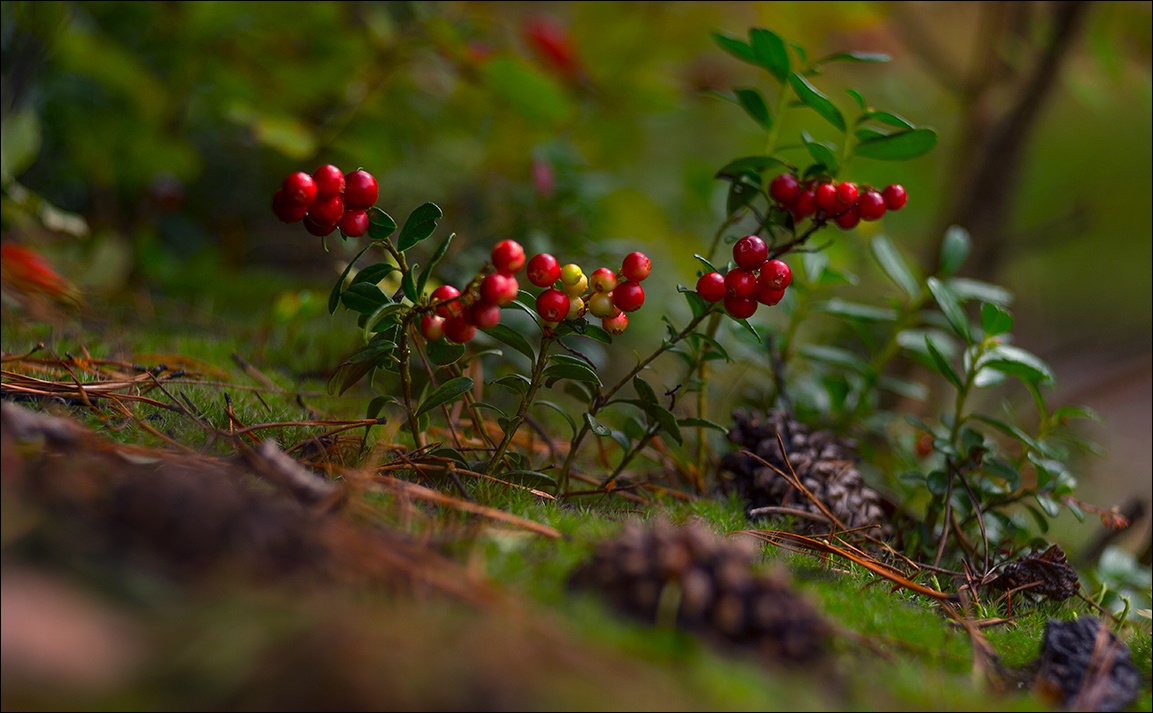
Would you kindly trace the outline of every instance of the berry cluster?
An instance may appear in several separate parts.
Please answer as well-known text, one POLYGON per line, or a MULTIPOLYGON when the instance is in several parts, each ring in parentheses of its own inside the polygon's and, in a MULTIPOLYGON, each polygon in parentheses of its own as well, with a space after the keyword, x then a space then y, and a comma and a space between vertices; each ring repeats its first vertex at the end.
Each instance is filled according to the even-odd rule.
POLYGON ((880 191, 870 186, 858 187, 856 183, 826 180, 802 183, 792 172, 776 176, 770 183, 769 190, 770 197, 782 208, 791 212, 795 220, 799 221, 807 217, 832 221, 844 230, 850 230, 863 221, 877 221, 889 210, 896 211, 904 207, 907 201, 907 193, 901 185, 890 185, 880 191))
POLYGON ((422 316, 420 323, 421 332, 428 341, 436 341, 444 337, 453 342, 464 344, 471 340, 479 329, 490 329, 500 323, 501 308, 511 302, 518 296, 519 284, 516 274, 524 268, 526 259, 522 246, 514 240, 503 240, 496 244, 490 253, 492 272, 483 270, 462 290, 448 284, 435 288, 429 296, 433 312, 422 316))
POLYGON ((362 169, 345 174, 336 166, 327 164, 319 167, 313 173, 295 172, 287 176, 272 198, 272 211, 282 221, 288 223, 302 221, 307 231, 316 236, 325 237, 338 228, 345 237, 360 237, 368 231, 369 221, 367 210, 376 203, 378 196, 378 182, 373 175, 362 169))
POLYGON ((553 255, 546 253, 536 254, 528 263, 527 276, 533 285, 545 288, 538 296, 535 305, 537 313, 549 328, 564 320, 578 319, 588 313, 600 319, 604 329, 615 336, 623 333, 628 325, 628 313, 636 311, 645 303, 645 292, 640 283, 649 276, 652 268, 651 261, 643 252, 632 252, 625 256, 619 272, 602 266, 586 276, 579 265, 572 263, 562 266, 553 255), (555 286, 559 279, 560 287, 555 286))
POLYGON ((735 265, 724 274, 714 270, 703 275, 697 281, 697 293, 707 302, 714 303, 723 300, 725 311, 734 318, 741 319, 752 317, 760 304, 771 306, 780 303, 792 278, 791 268, 781 260, 768 258, 769 249, 764 240, 756 235, 747 235, 733 245, 733 257, 735 265))

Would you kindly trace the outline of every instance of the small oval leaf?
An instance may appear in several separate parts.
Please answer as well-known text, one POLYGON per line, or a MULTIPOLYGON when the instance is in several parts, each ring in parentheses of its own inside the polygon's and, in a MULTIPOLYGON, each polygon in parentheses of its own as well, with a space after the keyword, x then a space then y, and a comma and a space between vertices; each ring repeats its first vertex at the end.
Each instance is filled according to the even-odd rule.
POLYGON ((937 134, 935 130, 927 128, 919 128, 882 136, 878 136, 862 141, 856 145, 853 151, 854 155, 859 157, 895 161, 911 159, 925 154, 935 146, 937 139, 937 134))
POLYGON ((414 414, 419 416, 437 407, 453 400, 470 390, 474 385, 473 379, 464 376, 454 378, 442 384, 424 399, 414 414))

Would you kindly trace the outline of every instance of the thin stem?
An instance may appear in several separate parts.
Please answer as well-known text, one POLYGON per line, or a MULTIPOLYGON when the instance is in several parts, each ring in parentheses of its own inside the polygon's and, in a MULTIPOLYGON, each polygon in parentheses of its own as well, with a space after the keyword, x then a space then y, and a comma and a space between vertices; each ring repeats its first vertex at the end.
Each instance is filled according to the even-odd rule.
POLYGON ((542 384, 543 373, 548 361, 549 349, 556 338, 546 336, 542 340, 537 359, 534 364, 529 386, 519 405, 517 413, 505 429, 503 437, 483 470, 484 474, 491 474, 504 455, 519 427, 526 417, 536 393, 542 384))

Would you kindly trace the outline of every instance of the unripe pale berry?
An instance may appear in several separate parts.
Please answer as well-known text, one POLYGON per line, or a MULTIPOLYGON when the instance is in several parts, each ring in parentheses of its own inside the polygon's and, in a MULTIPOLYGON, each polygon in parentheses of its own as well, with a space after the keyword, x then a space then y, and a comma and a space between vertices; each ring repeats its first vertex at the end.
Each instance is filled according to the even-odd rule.
POLYGON ((429 341, 437 341, 444 337, 444 330, 445 318, 432 314, 426 314, 421 318, 420 325, 421 332, 425 339, 429 341))
POLYGON ((299 205, 310 205, 317 197, 317 186, 312 176, 304 172, 295 172, 286 177, 282 185, 284 196, 289 202, 299 205))
POLYGON ((571 304, 570 298, 563 292, 554 288, 548 288, 541 292, 536 301, 536 310, 539 316, 546 322, 559 322, 567 317, 571 304))
POLYGON ((754 271, 761 267, 768 258, 768 247, 764 240, 756 235, 747 235, 734 243, 733 252, 734 261, 740 268, 750 271, 754 271))
POLYGON ((588 299, 587 308, 596 318, 607 318, 612 317, 621 312, 613 303, 613 298, 611 293, 603 292, 594 292, 588 299))
POLYGON ((727 294, 724 298, 724 307, 726 312, 731 316, 738 319, 744 319, 752 316, 756 311, 758 304, 756 300, 752 297, 741 297, 731 294, 727 294))
POLYGON ((727 291, 725 284, 725 279, 723 275, 716 271, 712 271, 701 276, 698 280, 696 288, 701 298, 708 302, 712 303, 717 302, 723 299, 727 291))
POLYGON ((497 243, 491 251, 491 261, 497 271, 512 275, 518 272, 524 267, 526 260, 524 249, 518 242, 506 239, 497 243))
POLYGON ((542 253, 534 256, 527 264, 527 275, 531 283, 538 287, 550 287, 561 277, 561 268, 557 259, 552 254, 542 253))
POLYGON ((620 335, 627 329, 628 323, 628 316, 623 312, 613 317, 607 317, 602 319, 602 327, 608 332, 613 335, 620 335))
POLYGON ((353 209, 366 210, 377 202, 379 190, 378 182, 373 175, 362 169, 358 169, 345 176, 345 188, 343 196, 345 206, 353 209))
POLYGON ((620 272, 620 277, 632 282, 642 282, 651 272, 652 266, 651 261, 643 252, 632 252, 625 256, 620 272))
POLYGON ((436 314, 442 317, 447 318, 454 316, 461 316, 463 313, 463 306, 460 300, 460 291, 456 288, 450 285, 442 285, 433 290, 430 296, 430 301, 434 303, 439 302, 444 302, 436 306, 435 310, 436 314))
POLYGON ((791 269, 784 261, 777 259, 766 261, 758 277, 758 282, 767 284, 772 290, 783 290, 788 287, 791 282, 792 274, 791 269))
POLYGON ((342 233, 348 237, 359 237, 365 234, 369 227, 369 219, 366 211, 360 210, 345 210, 338 225, 342 233))
POLYGON ((565 265, 561 268, 560 277, 561 282, 567 286, 576 285, 584 275, 580 266, 574 263, 570 263, 565 265))
POLYGON ((612 291, 617 285, 617 276, 612 270, 603 267, 595 270, 589 277, 589 285, 595 293, 607 293, 612 291))
POLYGON ((317 197, 341 196, 345 188, 345 177, 342 171, 334 165, 330 164, 326 164, 317 168, 312 175, 317 187, 317 197))
POLYGON ((771 181, 769 191, 772 198, 778 203, 784 205, 791 203, 801 193, 801 187, 796 176, 790 173, 786 173, 777 176, 771 181))
POLYGON ((631 312, 637 310, 643 305, 645 298, 645 293, 643 288, 639 283, 630 281, 619 283, 612 293, 613 304, 619 309, 624 312, 631 312))
POLYGON ((581 295, 588 290, 589 282, 588 277, 582 274, 579 278, 577 282, 571 285, 562 283, 563 291, 570 297, 575 297, 581 295))
POLYGON ((579 297, 570 298, 570 307, 565 319, 570 320, 580 319, 586 313, 586 305, 584 300, 579 297))
POLYGON ((751 272, 738 268, 734 268, 727 273, 724 278, 724 283, 727 293, 733 296, 745 298, 752 297, 755 292, 757 277, 751 272))

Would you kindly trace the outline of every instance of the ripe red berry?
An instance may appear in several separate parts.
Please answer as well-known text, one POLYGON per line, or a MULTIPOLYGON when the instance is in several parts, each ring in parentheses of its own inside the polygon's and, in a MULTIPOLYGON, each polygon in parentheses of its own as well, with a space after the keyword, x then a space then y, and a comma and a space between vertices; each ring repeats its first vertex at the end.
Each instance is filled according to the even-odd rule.
POLYGON ((479 301, 470 306, 468 313, 468 322, 480 329, 490 329, 500 323, 501 312, 500 307, 494 304, 479 301))
POLYGON ((882 193, 887 209, 894 211, 899 210, 905 206, 907 202, 907 194, 905 189, 900 184, 894 184, 886 187, 882 193))
POLYGON ((339 196, 344 192, 345 186, 345 177, 342 171, 334 165, 330 164, 326 164, 317 168, 312 175, 317 187, 317 197, 339 196))
POLYGON ((558 322, 566 318, 570 308, 570 298, 563 292, 551 287, 541 292, 536 301, 536 310, 539 316, 546 322, 558 322))
POLYGON ((342 233, 348 237, 359 237, 363 235, 368 231, 369 225, 369 219, 366 211, 360 210, 345 210, 338 225, 342 233))
POLYGON ((724 284, 728 295, 744 298, 752 297, 755 293, 757 278, 754 273, 738 268, 734 268, 727 273, 724 278, 724 284))
POLYGON ((640 308, 643 304, 645 300, 645 293, 643 287, 637 282, 627 281, 618 284, 612 293, 613 304, 623 312, 632 312, 640 308))
POLYGON ((431 314, 427 314, 421 317, 420 326, 421 333, 427 341, 437 341, 444 337, 444 326, 446 320, 442 317, 431 314))
POLYGON ((613 317, 607 317, 602 319, 602 327, 608 332, 613 335, 620 335, 627 329, 628 323, 628 315, 622 312, 613 317))
POLYGON ((833 220, 842 230, 850 230, 858 225, 860 221, 860 217, 856 205, 854 205, 838 216, 833 220))
POLYGON ((312 176, 304 172, 294 172, 285 178, 282 187, 285 197, 289 202, 299 205, 309 205, 317 198, 317 186, 312 176))
POLYGON ((772 306, 778 304, 785 295, 785 290, 781 289, 777 290, 773 289, 766 283, 758 281, 755 297, 756 301, 767 306, 772 306))
POLYGON ((768 258, 768 247, 764 240, 756 235, 749 235, 737 240, 733 247, 733 255, 735 263, 743 270, 754 271, 761 267, 768 258))
POLYGON ((460 300, 460 291, 456 288, 450 285, 442 285, 433 290, 429 297, 432 303, 442 302, 435 307, 436 314, 442 317, 447 318, 455 316, 461 316, 463 313, 463 306, 460 300))
POLYGON ((620 276, 631 282, 641 282, 650 274, 652 268, 651 261, 643 252, 632 252, 625 256, 620 272, 620 276))
POLYGON ((738 319, 744 319, 752 316, 756 311, 758 304, 754 298, 750 297, 739 297, 728 293, 724 298, 724 307, 727 313, 731 316, 738 319))
POLYGON ((497 271, 510 275, 517 273, 524 267, 526 258, 523 248, 518 242, 506 239, 497 243, 491 251, 491 261, 497 271))
POLYGON ((841 204, 836 212, 838 213, 845 208, 852 205, 856 202, 859 195, 859 188, 855 183, 849 182, 843 182, 837 185, 836 193, 838 201, 841 204))
POLYGON ((307 231, 311 234, 318 237, 324 237, 332 233, 336 228, 336 224, 327 225, 318 223, 307 214, 303 219, 303 224, 307 231))
POLYGON ((835 184, 826 182, 817 185, 814 189, 814 193, 818 209, 828 216, 835 215, 845 208, 839 201, 837 197, 837 188, 835 184))
POLYGON ((316 199, 309 207, 307 214, 315 223, 322 225, 337 225, 341 220, 345 212, 345 206, 339 195, 316 199))
POLYGON ((530 282, 534 285, 540 287, 550 287, 560 278, 561 268, 558 261, 553 255, 546 253, 541 253, 532 257, 527 264, 527 275, 530 282))
POLYGON ((859 196, 856 206, 861 219, 865 221, 874 221, 880 219, 886 211, 886 205, 885 200, 880 193, 872 189, 868 189, 859 196))
POLYGON ((589 287, 596 293, 607 293, 612 292, 618 282, 616 274, 610 269, 602 267, 595 270, 589 277, 589 287))
POLYGON ((485 276, 480 285, 480 297, 481 303, 498 306, 502 306, 510 303, 517 297, 519 286, 516 276, 499 272, 495 272, 485 276))
POLYGON ((782 205, 787 205, 797 198, 801 191, 801 187, 795 175, 788 173, 777 175, 771 182, 769 189, 770 196, 778 203, 782 205))
POLYGON ((373 175, 362 169, 359 169, 345 175, 345 187, 343 197, 345 205, 352 209, 366 210, 371 207, 377 202, 379 190, 378 182, 373 175))
POLYGON ((792 274, 791 269, 784 261, 777 259, 773 259, 768 261, 762 268, 758 278, 758 283, 764 283, 770 286, 774 290, 783 290, 788 287, 791 282, 792 274))
POLYGON ((288 200, 282 187, 274 193, 272 204, 272 209, 277 218, 283 222, 288 223, 298 222, 303 219, 308 210, 308 206, 294 203, 288 200))
POLYGON ((725 284, 725 279, 723 275, 716 271, 712 271, 703 275, 699 278, 696 286, 697 292, 701 298, 708 302, 713 303, 717 302, 723 299, 727 291, 725 284))
POLYGON ((451 341, 462 344, 468 342, 476 335, 477 327, 466 320, 463 315, 446 318, 443 327, 444 336, 451 341))
POLYGON ((787 207, 793 213, 794 219, 798 221, 808 216, 815 215, 817 208, 815 194, 812 189, 804 189, 798 195, 787 207))

